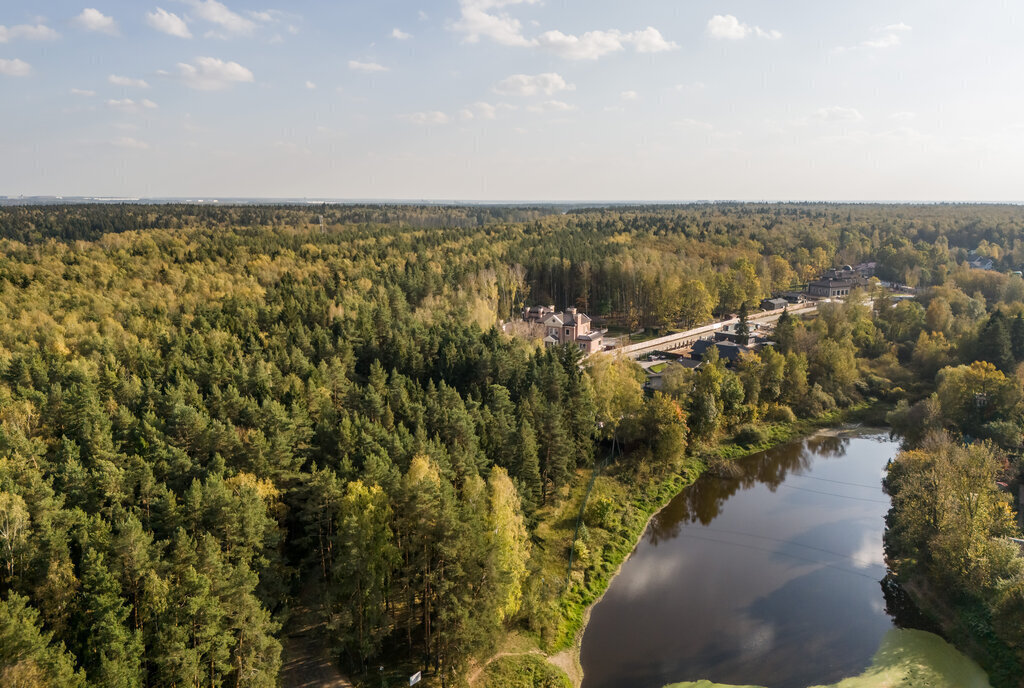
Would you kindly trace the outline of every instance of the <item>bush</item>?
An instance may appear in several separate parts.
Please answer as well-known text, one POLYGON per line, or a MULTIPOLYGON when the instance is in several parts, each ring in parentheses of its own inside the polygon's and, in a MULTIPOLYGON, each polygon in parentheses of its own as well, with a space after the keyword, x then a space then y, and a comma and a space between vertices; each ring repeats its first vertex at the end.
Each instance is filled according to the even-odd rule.
POLYGON ((748 424, 740 427, 735 437, 735 441, 739 444, 747 447, 764 443, 768 438, 766 431, 762 428, 758 426, 748 424))
POLYGON ((792 423, 796 421, 796 416, 790 407, 785 405, 776 405, 767 410, 764 417, 767 422, 778 423, 792 423))
POLYGON ((609 497, 602 497, 595 499, 591 499, 586 508, 584 516, 584 521, 586 525, 593 527, 598 527, 613 531, 618 525, 615 503, 609 497))
POLYGON ((572 684, 566 675, 561 670, 545 661, 542 657, 535 655, 504 656, 490 663, 485 669, 483 684, 484 688, 571 688, 572 684))
POLYGON ((801 410, 805 416, 817 417, 822 415, 836 407, 835 399, 822 389, 820 385, 816 383, 801 403, 801 410))

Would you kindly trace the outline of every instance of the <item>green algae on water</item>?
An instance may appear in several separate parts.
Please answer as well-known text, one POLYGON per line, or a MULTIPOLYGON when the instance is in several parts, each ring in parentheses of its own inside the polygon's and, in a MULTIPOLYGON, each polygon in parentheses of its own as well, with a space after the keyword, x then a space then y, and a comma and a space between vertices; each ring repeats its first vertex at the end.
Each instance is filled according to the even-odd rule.
MULTIPOLYGON (((976 663, 937 635, 918 630, 894 629, 887 633, 873 659, 871 666, 859 676, 848 678, 827 686, 814 686, 816 688, 991 688, 987 675, 976 663)), ((759 688, 755 686, 730 686, 702 680, 672 684, 665 688, 759 688)))

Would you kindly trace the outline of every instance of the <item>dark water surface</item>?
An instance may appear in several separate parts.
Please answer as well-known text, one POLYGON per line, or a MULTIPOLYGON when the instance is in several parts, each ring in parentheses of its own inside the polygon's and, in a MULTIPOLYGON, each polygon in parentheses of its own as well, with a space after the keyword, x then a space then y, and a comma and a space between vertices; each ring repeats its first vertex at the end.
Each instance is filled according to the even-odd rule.
POLYGON ((704 476, 659 512, 593 612, 582 641, 583 688, 659 688, 673 682, 703 679, 732 684, 753 684, 776 688, 798 688, 835 681, 864 671, 892 623, 886 612, 880 581, 885 573, 882 550, 883 520, 889 504, 880 484, 887 461, 897 453, 898 445, 883 434, 862 431, 831 436, 819 435, 740 460, 739 478, 704 476))

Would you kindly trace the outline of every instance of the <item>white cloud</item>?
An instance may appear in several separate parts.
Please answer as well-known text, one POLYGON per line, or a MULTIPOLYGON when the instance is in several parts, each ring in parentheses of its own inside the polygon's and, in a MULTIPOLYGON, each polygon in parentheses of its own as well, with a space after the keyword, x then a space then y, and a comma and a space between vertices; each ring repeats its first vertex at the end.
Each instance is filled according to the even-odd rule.
POLYGON ((254 75, 250 70, 235 62, 226 62, 216 58, 208 57, 198 57, 193 64, 178 63, 178 74, 185 84, 193 89, 211 91, 224 89, 235 83, 249 83, 254 81, 254 75))
POLYGON ((607 54, 623 50, 623 35, 617 31, 593 31, 587 32, 580 36, 565 34, 556 30, 542 33, 536 41, 538 45, 562 57, 570 59, 597 59, 607 54))
POLYGON ((131 137, 117 137, 109 143, 115 147, 135 150, 147 150, 150 148, 149 144, 131 137))
POLYGON ((541 103, 528 106, 526 110, 536 113, 559 112, 567 112, 576 110, 576 106, 557 100, 549 100, 541 103))
POLYGON ((473 106, 481 118, 491 120, 495 119, 497 109, 495 106, 485 102, 476 102, 473 106))
POLYGON ((510 5, 533 4, 541 0, 460 0, 461 17, 450 26, 453 30, 463 33, 465 42, 476 43, 482 38, 488 38, 499 44, 517 47, 543 48, 567 59, 596 59, 613 52, 621 51, 628 45, 632 45, 637 52, 650 53, 676 49, 678 45, 665 39, 659 31, 653 27, 633 32, 624 32, 616 29, 588 31, 579 36, 555 30, 546 31, 536 38, 528 38, 523 34, 521 22, 508 14, 497 10, 510 5))
POLYGON ((819 108, 814 114, 815 119, 830 122, 850 122, 863 120, 863 116, 857 109, 848 107, 838 106, 819 108))
POLYGON ((348 60, 348 66, 350 70, 370 73, 377 72, 384 72, 389 71, 389 68, 373 62, 363 62, 356 60, 348 60))
POLYGON ((483 36, 503 45, 526 47, 533 44, 522 33, 522 26, 520 21, 503 12, 497 13, 491 12, 505 6, 521 4, 534 4, 541 0, 460 0, 461 17, 451 25, 453 29, 464 34, 466 42, 477 43, 483 36))
POLYGON ((860 50, 885 49, 901 45, 902 41, 902 34, 912 31, 912 27, 901 22, 896 24, 892 24, 882 27, 873 29, 876 35, 872 38, 867 39, 852 47, 839 47, 834 50, 837 52, 842 52, 860 50))
POLYGON ((148 88, 149 84, 145 80, 110 74, 108 77, 108 82, 113 85, 125 87, 148 88))
POLYGON ((639 96, 637 92, 632 90, 628 90, 620 93, 620 98, 625 101, 633 101, 638 100, 639 96))
POLYGON ((76 24, 85 30, 113 35, 118 35, 118 29, 116 21, 112 17, 104 15, 98 10, 94 8, 86 8, 73 20, 76 24))
POLYGON ((127 113, 135 114, 147 110, 153 110, 158 108, 156 103, 148 99, 137 102, 129 98, 107 100, 106 105, 112 109, 127 113))
POLYGON ((893 47, 901 44, 901 38, 896 34, 887 34, 877 38, 866 40, 860 44, 860 47, 869 48, 884 48, 893 47))
POLYGON ((501 107, 508 108, 512 106, 496 106, 489 103, 480 101, 467 106, 460 111, 459 115, 462 120, 467 121, 478 118, 486 120, 492 120, 496 119, 498 108, 501 107))
POLYGON ((642 53, 651 53, 660 52, 678 49, 678 44, 666 40, 658 30, 653 27, 647 27, 646 29, 629 34, 629 40, 634 45, 637 52, 642 53))
POLYGON ((152 28, 163 33, 180 38, 189 39, 192 35, 184 19, 159 7, 154 11, 146 14, 146 22, 152 28))
POLYGON ((758 26, 753 26, 742 23, 733 15, 715 15, 708 21, 707 31, 713 38, 729 40, 741 40, 753 35, 771 40, 781 39, 782 35, 778 30, 765 30, 758 26))
POLYGON ((27 76, 31 73, 32 69, 30 64, 19 59, 0 59, 0 75, 19 77, 27 76))
POLYGON ((541 94, 552 95, 558 92, 574 90, 575 86, 567 83, 563 77, 556 73, 543 73, 538 75, 515 74, 504 79, 494 87, 494 91, 504 95, 531 96, 541 94))
POLYGON ((93 97, 96 95, 96 91, 75 88, 71 88, 69 92, 73 95, 87 97, 93 97))
POLYGON ((188 0, 196 15, 201 19, 219 26, 230 35, 249 35, 256 29, 256 23, 232 11, 225 5, 217 0, 188 0))
POLYGON ((0 43, 6 43, 12 40, 22 39, 31 40, 53 40, 59 38, 59 34, 54 30, 40 22, 34 25, 19 25, 8 27, 0 25, 0 43))
POLYGON ((411 123, 419 125, 442 125, 447 124, 450 120, 448 115, 439 111, 428 111, 426 112, 419 112, 401 116, 401 118, 411 123))
POLYGON ((916 113, 908 111, 899 111, 901 112, 896 112, 890 115, 890 119, 898 121, 908 121, 912 120, 916 118, 916 113))
POLYGON ((409 33, 405 32, 398 28, 394 28, 391 33, 391 37, 398 40, 406 40, 411 38, 413 36, 409 33))
POLYGON ((305 83, 305 88, 309 90, 314 90, 318 87, 317 86, 313 81, 307 80, 305 83))

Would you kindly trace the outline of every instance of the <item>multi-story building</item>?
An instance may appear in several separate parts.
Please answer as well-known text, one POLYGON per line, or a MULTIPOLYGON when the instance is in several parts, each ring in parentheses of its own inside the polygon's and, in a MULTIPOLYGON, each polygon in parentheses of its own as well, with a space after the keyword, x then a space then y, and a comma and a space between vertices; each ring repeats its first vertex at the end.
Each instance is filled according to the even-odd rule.
POLYGON ((553 306, 535 306, 523 310, 523 321, 539 323, 544 329, 544 345, 553 346, 571 344, 588 354, 602 350, 603 338, 607 330, 591 330, 591 318, 575 308, 568 308, 561 312, 556 312, 553 306))

